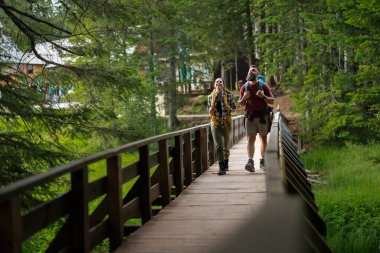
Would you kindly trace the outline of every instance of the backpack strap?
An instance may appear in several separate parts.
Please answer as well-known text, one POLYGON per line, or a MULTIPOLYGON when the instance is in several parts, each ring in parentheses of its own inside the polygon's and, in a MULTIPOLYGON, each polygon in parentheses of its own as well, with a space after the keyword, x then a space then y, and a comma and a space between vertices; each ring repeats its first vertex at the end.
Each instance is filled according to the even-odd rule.
POLYGON ((263 87, 264 86, 265 80, 264 76, 260 75, 258 75, 259 87, 260 90, 263 90, 262 86, 263 87))
POLYGON ((245 91, 249 91, 249 81, 248 81, 244 84, 245 90, 245 91))

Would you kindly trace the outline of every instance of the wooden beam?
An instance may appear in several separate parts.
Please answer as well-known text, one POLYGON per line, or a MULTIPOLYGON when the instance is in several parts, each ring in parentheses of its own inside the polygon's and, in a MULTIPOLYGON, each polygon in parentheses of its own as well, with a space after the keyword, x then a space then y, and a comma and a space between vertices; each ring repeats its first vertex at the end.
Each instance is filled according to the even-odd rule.
POLYGON ((18 253, 22 252, 22 229, 21 206, 21 202, 18 196, 13 197, 0 203, 0 252, 5 253, 18 253))
POLYGON ((110 230, 110 236, 109 234, 110 242, 110 250, 111 252, 115 250, 122 244, 124 232, 123 231, 122 206, 122 175, 120 154, 119 154, 107 159, 107 203, 109 219, 110 230))
POLYGON ((71 246, 71 252, 90 252, 89 220, 88 199, 89 194, 88 179, 88 169, 89 168, 85 167, 80 170, 75 171, 71 173, 71 183, 72 187, 71 192, 71 199, 69 219, 70 224, 71 246))
POLYGON ((175 140, 174 159, 174 182, 176 189, 176 196, 177 196, 183 191, 184 187, 184 182, 183 161, 183 146, 182 135, 175 136, 175 140))
POLYGON ((196 130, 195 132, 195 136, 194 145, 195 149, 194 153, 195 157, 195 176, 198 177, 202 174, 203 169, 202 168, 203 164, 202 163, 202 157, 201 138, 201 130, 196 130))
POLYGON ((140 192, 139 190, 140 195, 142 219, 142 224, 146 223, 147 221, 151 219, 152 215, 151 205, 150 192, 151 181, 150 178, 149 153, 149 150, 148 145, 146 145, 139 148, 139 156, 138 169, 140 177, 139 180, 139 184, 140 192))
POLYGON ((186 187, 190 185, 193 181, 193 172, 192 146, 191 133, 187 133, 183 135, 184 143, 184 151, 183 149, 184 155, 184 161, 183 161, 185 177, 185 181, 184 183, 186 187))
POLYGON ((201 138, 200 142, 201 154, 202 172, 202 173, 206 171, 209 167, 208 154, 208 139, 207 128, 204 128, 200 130, 201 132, 201 138))
POLYGON ((159 170, 159 174, 160 190, 162 198, 161 203, 163 207, 169 204, 171 200, 171 193, 169 179, 170 174, 169 169, 169 161, 168 156, 169 158, 168 146, 167 139, 162 139, 164 140, 159 141, 159 170))

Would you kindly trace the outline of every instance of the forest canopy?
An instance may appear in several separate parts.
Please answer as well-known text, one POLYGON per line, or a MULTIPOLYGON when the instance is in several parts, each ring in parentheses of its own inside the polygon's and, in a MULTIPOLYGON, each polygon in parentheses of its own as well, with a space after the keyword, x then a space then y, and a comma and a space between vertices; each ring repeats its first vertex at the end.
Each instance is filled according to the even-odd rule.
POLYGON ((0 0, 0 29, 1 33, 0 56, 0 93, 0 150, 2 185, 77 157, 159 133, 156 94, 164 94, 169 128, 174 129, 178 123, 176 116, 178 101, 177 86, 190 83, 204 74, 199 66, 211 71, 212 77, 222 76, 230 86, 239 78, 236 68, 254 63, 260 65, 261 72, 279 89, 290 92, 301 121, 300 135, 308 142, 344 141, 365 142, 380 139, 380 72, 379 65, 380 35, 380 2, 375 0, 321 0, 311 1, 281 0, 266 1, 262 0, 156 1, 129 1, 11 0, 0 0), (46 105, 45 87, 52 86, 75 91, 64 99, 83 105, 65 110, 56 110, 46 105), (17 62, 12 61, 13 46, 24 53, 33 53, 43 66, 31 79, 17 69, 17 62), (67 61, 61 63, 37 51, 39 45, 46 45, 67 61), (193 74, 178 78, 178 70, 183 68, 193 74), (13 79, 6 69, 13 65, 13 79))

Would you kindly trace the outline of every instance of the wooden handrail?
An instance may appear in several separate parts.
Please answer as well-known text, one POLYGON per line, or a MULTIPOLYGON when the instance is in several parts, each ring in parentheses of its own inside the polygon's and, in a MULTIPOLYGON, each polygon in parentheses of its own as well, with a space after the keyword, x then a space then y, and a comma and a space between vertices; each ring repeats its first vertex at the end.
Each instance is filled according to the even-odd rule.
MULTIPOLYGON (((210 123, 199 126, 190 128, 145 139, 85 157, 51 169, 47 172, 33 176, 6 186, 0 190, 0 252, 21 252, 23 243, 39 231, 59 220, 67 217, 46 251, 51 252, 64 251, 75 252, 88 252, 105 239, 109 238, 111 251, 115 250, 121 243, 124 236, 137 227, 125 227, 123 223, 132 218, 140 218, 143 224, 151 218, 156 212, 152 205, 159 206, 163 208, 198 176, 209 168, 209 162, 215 162, 215 148, 210 132, 210 123), (70 190, 62 193, 54 198, 45 202, 31 210, 26 210, 22 205, 21 195, 26 192, 50 182, 62 176, 70 177, 70 190), (89 165, 105 160, 107 175, 92 182, 88 180, 89 165), (123 168, 121 164, 121 154, 137 149, 139 156, 139 160, 123 168), (105 194, 105 197, 90 215, 89 210, 89 202, 100 197, 105 194), (130 190, 123 196, 123 185, 129 182, 135 182, 130 190), (151 154, 148 147, 153 144, 158 144, 158 152, 151 154), (172 147, 168 145, 168 139, 173 139, 175 143, 172 147)), ((243 116, 235 116, 233 120, 231 144, 238 142, 244 136, 243 121, 243 116)))
POLYGON ((325 240, 326 232, 326 225, 317 212, 316 204, 311 190, 311 186, 307 180, 305 171, 296 151, 297 146, 293 143, 291 134, 285 123, 286 120, 280 112, 276 112, 271 129, 267 149, 265 153, 266 162, 265 171, 266 169, 267 202, 266 206, 244 227, 233 237, 224 243, 215 252, 221 253, 240 252, 272 252, 295 253, 314 252, 327 253, 332 252, 325 240))

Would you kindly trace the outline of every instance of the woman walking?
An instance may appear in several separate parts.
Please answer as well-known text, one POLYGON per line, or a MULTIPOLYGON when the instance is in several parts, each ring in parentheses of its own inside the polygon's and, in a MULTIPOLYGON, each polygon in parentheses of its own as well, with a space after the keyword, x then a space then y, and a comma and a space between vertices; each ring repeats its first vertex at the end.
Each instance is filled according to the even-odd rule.
POLYGON ((224 86, 223 80, 220 78, 216 78, 214 85, 214 89, 208 97, 208 111, 210 116, 211 124, 211 131, 214 141, 216 145, 216 150, 217 156, 219 163, 219 168, 218 175, 225 175, 228 169, 229 155, 230 155, 229 146, 230 133, 232 120, 231 113, 235 111, 236 107, 233 94, 228 91, 224 86))

